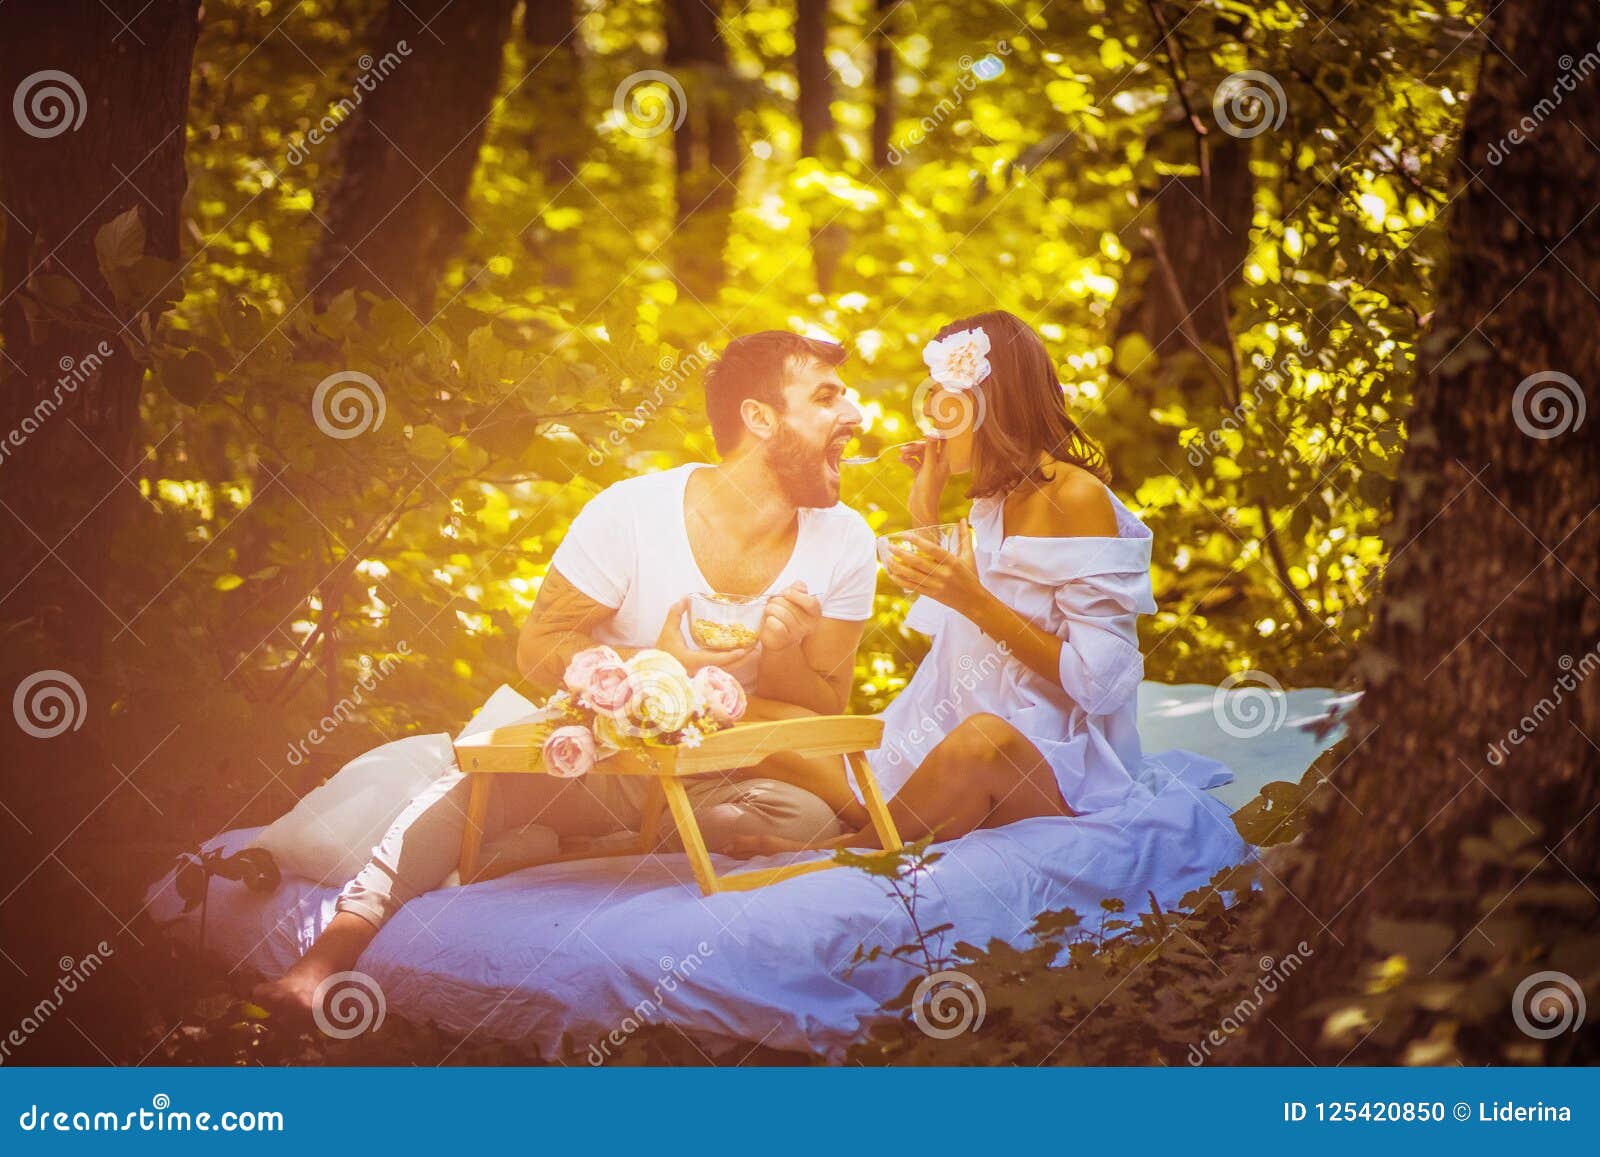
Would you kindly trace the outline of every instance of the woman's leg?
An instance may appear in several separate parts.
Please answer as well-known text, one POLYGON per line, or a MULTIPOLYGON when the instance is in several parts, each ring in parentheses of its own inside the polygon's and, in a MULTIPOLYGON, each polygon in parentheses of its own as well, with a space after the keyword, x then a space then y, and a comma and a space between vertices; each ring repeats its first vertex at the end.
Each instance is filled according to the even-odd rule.
MULTIPOLYGON (((851 792, 844 757, 805 757, 793 752, 776 752, 751 767, 729 773, 724 777, 730 782, 753 780, 777 780, 817 797, 852 831, 866 822, 866 812, 851 792)), ((793 704, 752 696, 742 722, 781 720, 815 716, 815 712, 793 704)))
MULTIPOLYGON (((983 713, 966 718, 933 749, 888 806, 902 839, 915 840, 932 834, 941 840, 957 838, 981 827, 997 827, 1030 817, 1075 815, 1062 798, 1052 769, 1037 748, 1017 729, 998 715, 983 713)), ((859 835, 877 841, 869 826, 859 835)), ((859 841, 844 846, 863 846, 859 841)))
MULTIPOLYGON (((940 840, 955 839, 981 827, 998 827, 1029 817, 1075 815, 1061 796, 1052 769, 1031 742, 1003 718, 987 713, 969 717, 952 730, 930 753, 888 805, 899 834, 909 842, 931 834, 940 840)), ((875 831, 868 825, 853 835, 803 845, 769 839, 744 841, 737 854, 756 855, 804 849, 881 846, 875 831)))

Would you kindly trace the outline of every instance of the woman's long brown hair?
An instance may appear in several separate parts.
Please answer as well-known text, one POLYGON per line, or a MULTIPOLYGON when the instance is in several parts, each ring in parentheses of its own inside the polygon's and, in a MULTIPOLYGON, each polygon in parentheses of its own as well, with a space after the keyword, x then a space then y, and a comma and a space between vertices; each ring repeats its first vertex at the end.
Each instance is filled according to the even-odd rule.
POLYGON ((977 387, 983 394, 983 416, 974 429, 973 454, 969 496, 975 498, 1007 493, 1024 481, 1047 481, 1053 476, 1041 456, 1079 466, 1109 484, 1112 475, 1103 450, 1073 421, 1046 347, 1032 328, 1010 312, 995 310, 947 323, 936 335, 939 340, 961 331, 982 328, 989 338, 991 374, 977 387))

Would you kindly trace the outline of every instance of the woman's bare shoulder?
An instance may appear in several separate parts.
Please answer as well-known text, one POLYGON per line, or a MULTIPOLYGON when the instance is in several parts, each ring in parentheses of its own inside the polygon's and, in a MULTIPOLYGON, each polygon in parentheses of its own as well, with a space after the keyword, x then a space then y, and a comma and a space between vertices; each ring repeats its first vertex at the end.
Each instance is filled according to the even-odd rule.
POLYGON ((1071 463, 1057 463, 1051 467, 1051 477, 1017 497, 1016 505, 1008 511, 1007 533, 1031 537, 1115 537, 1118 532, 1116 516, 1107 488, 1095 475, 1071 463))

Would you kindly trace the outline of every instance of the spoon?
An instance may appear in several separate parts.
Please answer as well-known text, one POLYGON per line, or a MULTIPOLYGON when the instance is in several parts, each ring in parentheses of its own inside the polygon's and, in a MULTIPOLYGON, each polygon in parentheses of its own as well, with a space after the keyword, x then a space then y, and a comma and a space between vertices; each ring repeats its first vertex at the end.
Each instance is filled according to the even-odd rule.
POLYGON ((843 457, 840 461, 841 466, 857 466, 875 463, 886 454, 902 447, 915 444, 912 440, 883 447, 876 453, 871 455, 843 457))

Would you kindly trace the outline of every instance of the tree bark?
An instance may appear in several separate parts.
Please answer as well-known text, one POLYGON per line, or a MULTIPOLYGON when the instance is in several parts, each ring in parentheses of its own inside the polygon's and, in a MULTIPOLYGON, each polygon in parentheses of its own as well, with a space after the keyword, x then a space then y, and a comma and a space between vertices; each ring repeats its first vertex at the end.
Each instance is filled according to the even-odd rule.
POLYGON ((1600 977, 1599 905, 1592 890, 1600 862, 1600 745, 1600 600, 1595 593, 1600 564, 1600 421, 1581 420, 1600 376, 1592 287, 1600 284, 1600 220, 1593 203, 1600 176, 1600 88, 1580 80, 1567 92, 1560 60, 1578 60, 1600 40, 1600 9, 1553 0, 1509 0, 1487 16, 1482 74, 1469 106, 1457 162, 1460 191, 1448 210, 1449 270, 1421 356, 1379 613, 1359 664, 1367 688, 1338 761, 1309 797, 1307 834, 1277 863, 1256 947, 1280 959, 1301 940, 1314 952, 1248 1032, 1249 1061, 1468 1062, 1593 1059, 1595 1034, 1563 1033, 1540 1043, 1518 1028, 1510 1006, 1518 983, 1540 970, 1564 971, 1595 997, 1600 977), (1532 133, 1508 147, 1511 132, 1554 93, 1557 105, 1532 133))
POLYGON ((314 299, 320 307, 348 288, 399 298, 426 317, 431 313, 439 280, 471 225, 465 209, 471 178, 498 85, 513 1, 392 0, 371 39, 370 61, 351 87, 349 121, 332 129, 342 150, 342 171, 324 214, 324 231, 310 265, 314 299))
MULTIPOLYGON (((1158 267, 1151 247, 1135 235, 1125 240, 1140 270, 1131 289, 1135 299, 1118 316, 1117 337, 1133 332, 1143 335, 1159 356, 1190 350, 1182 329, 1189 324, 1206 344, 1221 347, 1232 341, 1224 309, 1226 295, 1237 283, 1248 250, 1255 186, 1249 169, 1250 143, 1224 134, 1213 125, 1208 135, 1209 179, 1201 175, 1164 175, 1154 193, 1154 224, 1178 282, 1178 293, 1172 292, 1158 267)), ((1151 141, 1151 151, 1175 162, 1193 163, 1195 152, 1193 128, 1185 122, 1166 128, 1151 141)))
POLYGON ((796 73, 798 89, 798 117, 800 129, 800 156, 816 157, 834 131, 835 124, 831 108, 833 90, 826 55, 828 1, 824 0, 796 0, 795 40, 796 44, 796 73))
POLYGON ((149 6, 130 0, 107 6, 93 0, 51 5, 31 0, 0 9, 0 85, 7 94, 30 93, 29 115, 0 117, 0 163, 6 179, 1 423, 17 437, 1 448, 7 542, 0 571, 7 592, 26 577, 27 586, 5 599, 0 615, 8 626, 26 618, 81 662, 95 665, 106 628, 118 626, 99 600, 107 597, 107 547, 114 527, 139 502, 121 476, 130 463, 144 369, 134 354, 142 349, 145 329, 178 292, 177 259, 181 204, 187 184, 183 161, 190 66, 198 33, 198 0, 166 0, 149 6), (149 275, 132 284, 107 282, 97 250, 97 234, 120 217, 129 254, 148 258, 149 275), (69 81, 42 76, 43 61, 69 81))
MULTIPOLYGON (((581 48, 576 0, 530 0, 525 7, 523 33, 534 74, 529 78, 536 117, 530 148, 538 168, 547 209, 577 207, 587 198, 577 183, 578 168, 590 142, 582 82, 581 48)), ((551 230, 538 219, 529 227, 526 242, 542 265, 546 283, 557 286, 571 285, 576 261, 577 229, 551 230)))
POLYGON ((0 361, 0 534, 0 692, 17 717, 0 729, 4 837, 0 839, 0 931, 13 981, 0 990, 0 1016, 16 1025, 16 1010, 49 995, 64 956, 79 960, 104 940, 114 955, 106 968, 28 1042, 28 1063, 101 1063, 104 1055, 128 1056, 131 1008, 122 961, 134 956, 135 942, 102 898, 118 868, 72 871, 58 855, 95 847, 121 782, 110 760, 116 701, 105 673, 107 644, 132 612, 112 564, 112 545, 145 510, 126 472, 135 464, 145 345, 167 303, 180 296, 179 221, 186 184, 184 153, 190 71, 198 33, 199 0, 18 0, 0 7, 0 91, 22 97, 25 114, 0 118, 0 167, 5 174, 4 354, 0 361))
POLYGON ((679 283, 702 300, 714 294, 724 278, 723 253, 737 191, 736 178, 741 152, 725 44, 720 31, 717 12, 703 0, 670 0, 666 10, 666 68, 684 88, 687 106, 682 124, 674 131, 675 183, 677 218, 675 262, 679 283))
POLYGON ((524 37, 534 72, 530 80, 542 115, 533 135, 532 145, 548 195, 555 195, 575 176, 578 159, 582 153, 581 138, 585 131, 577 8, 576 0, 528 0, 524 15, 524 37))
MULTIPOLYGON (((797 115, 800 128, 800 156, 833 158, 837 151, 834 118, 831 109, 833 90, 826 56, 828 0, 796 0, 796 73, 798 89, 797 115)), ((814 215, 810 228, 810 245, 814 272, 818 289, 824 296, 831 295, 836 271, 849 243, 849 232, 841 222, 831 219, 819 220, 814 215)), ((830 214, 835 211, 824 202, 823 206, 830 214)))
POLYGON ((896 104, 893 39, 893 17, 900 0, 875 0, 875 15, 876 25, 872 34, 873 46, 873 117, 871 129, 871 155, 874 166, 880 169, 889 167, 896 104))

